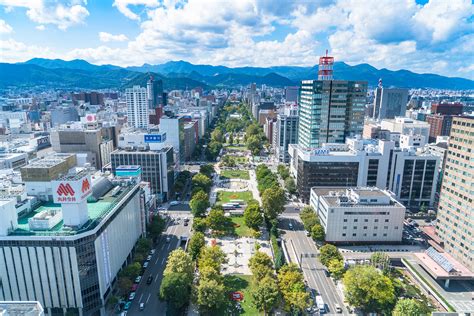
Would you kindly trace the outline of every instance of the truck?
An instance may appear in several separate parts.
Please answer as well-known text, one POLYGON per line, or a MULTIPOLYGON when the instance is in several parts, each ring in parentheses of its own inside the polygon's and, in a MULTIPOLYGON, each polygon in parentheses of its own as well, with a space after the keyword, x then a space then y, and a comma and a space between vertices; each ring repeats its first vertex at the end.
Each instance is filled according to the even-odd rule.
POLYGON ((317 295, 315 300, 316 304, 317 307, 320 313, 324 313, 326 311, 326 307, 322 297, 323 296, 317 295))

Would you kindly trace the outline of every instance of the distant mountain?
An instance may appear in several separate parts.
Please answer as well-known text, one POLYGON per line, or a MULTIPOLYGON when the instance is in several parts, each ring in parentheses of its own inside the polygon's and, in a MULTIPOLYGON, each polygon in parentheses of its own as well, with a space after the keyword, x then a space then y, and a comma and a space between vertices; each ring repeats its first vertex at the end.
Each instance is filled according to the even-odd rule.
MULTIPOLYGON (((334 67, 334 78, 342 80, 366 80, 372 86, 377 86, 379 78, 383 79, 384 86, 393 86, 411 88, 428 88, 451 89, 474 89, 474 81, 463 78, 447 77, 434 74, 419 74, 404 70, 393 71, 386 69, 378 69, 368 64, 362 64, 351 66, 343 62, 335 62, 334 67)), ((193 73, 197 73, 203 76, 208 80, 207 76, 220 76, 220 78, 226 78, 223 74, 234 74, 261 77, 274 73, 282 77, 288 78, 296 84, 305 79, 317 79, 318 66, 308 67, 289 66, 261 67, 240 67, 232 68, 223 66, 201 65, 194 65, 188 62, 182 61, 172 61, 158 65, 152 65, 146 64, 141 67, 129 67, 129 69, 142 72, 151 70, 164 74, 172 73, 175 77, 178 73, 182 76, 193 73)), ((252 81, 256 82, 258 78, 252 81)))
MULTIPOLYGON (((317 79, 317 66, 309 67, 285 66, 267 67, 242 67, 232 68, 224 66, 200 65, 195 65, 185 61, 172 61, 157 65, 144 64, 143 66, 122 68, 114 65, 94 65, 79 59, 69 61, 35 58, 26 62, 13 64, 0 63, 0 87, 17 86, 31 87, 36 86, 97 89, 106 88, 122 88, 136 84, 145 85, 147 77, 146 73, 152 73, 163 80, 165 89, 191 89, 197 86, 206 87, 232 87, 254 83, 279 87, 298 85, 302 79, 317 79)), ((335 62, 334 67, 334 78, 342 80, 367 80, 370 86, 376 86, 380 77, 386 87, 392 86, 412 88, 469 89, 474 89, 474 81, 462 78, 454 78, 431 74, 418 74, 405 70, 393 71, 386 69, 378 69, 368 64, 362 64, 351 66, 343 62, 335 62)))

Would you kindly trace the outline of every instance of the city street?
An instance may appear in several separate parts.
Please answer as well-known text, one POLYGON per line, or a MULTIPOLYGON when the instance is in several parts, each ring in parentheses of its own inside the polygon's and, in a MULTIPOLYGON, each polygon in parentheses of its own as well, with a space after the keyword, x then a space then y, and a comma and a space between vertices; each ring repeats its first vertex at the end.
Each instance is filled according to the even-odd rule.
POLYGON ((154 248, 156 251, 149 263, 149 267, 145 271, 137 290, 135 298, 127 314, 128 315, 157 315, 166 311, 166 303, 160 300, 158 297, 159 290, 167 258, 170 252, 180 246, 182 236, 189 238, 192 225, 191 213, 187 212, 172 211, 170 215, 170 218, 167 224, 166 230, 160 238, 158 243, 154 248), (184 226, 184 217, 189 217, 190 221, 188 226, 184 226), (139 307, 141 302, 145 303, 145 310, 140 312, 139 307), (153 276, 153 282, 149 285, 146 284, 149 276, 153 276), (167 242, 166 239, 169 235, 171 241, 167 242))
POLYGON ((301 266, 303 274, 309 288, 316 290, 322 297, 326 304, 327 314, 336 314, 335 309, 335 303, 339 304, 343 310, 344 315, 348 315, 347 311, 332 279, 324 274, 326 269, 316 257, 318 252, 317 248, 313 240, 309 237, 307 237, 302 224, 297 213, 290 214, 285 213, 280 216, 279 227, 283 231, 282 238, 285 242, 292 262, 297 263, 301 260, 301 266), (294 228, 289 228, 290 222, 294 228))

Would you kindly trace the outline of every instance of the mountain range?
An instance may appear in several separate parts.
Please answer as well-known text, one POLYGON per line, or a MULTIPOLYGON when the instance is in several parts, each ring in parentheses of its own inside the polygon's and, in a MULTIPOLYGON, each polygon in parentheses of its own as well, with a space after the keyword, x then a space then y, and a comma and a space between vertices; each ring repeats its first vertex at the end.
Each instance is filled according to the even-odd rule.
MULTIPOLYGON (((298 85, 301 80, 317 78, 317 65, 310 67, 287 66, 265 67, 238 67, 234 68, 223 66, 197 65, 184 61, 172 61, 162 64, 154 65, 146 64, 139 66, 125 68, 112 65, 95 65, 79 59, 68 61, 57 59, 49 59, 35 58, 22 63, 0 63, 0 88, 5 88, 13 86, 28 87, 43 86, 69 89, 74 88, 92 89, 115 88, 126 88, 137 84, 144 86, 150 74, 163 80, 165 89, 191 89, 198 86, 205 88, 212 87, 233 87, 253 83, 279 87, 298 85)), ((342 80, 367 80, 370 86, 376 86, 380 77, 384 86, 391 86, 413 88, 457 89, 461 90, 474 89, 474 81, 463 78, 446 77, 434 74, 419 74, 406 70, 393 71, 386 69, 378 69, 368 64, 361 64, 352 66, 342 62, 335 62, 334 67, 334 78, 342 80)))

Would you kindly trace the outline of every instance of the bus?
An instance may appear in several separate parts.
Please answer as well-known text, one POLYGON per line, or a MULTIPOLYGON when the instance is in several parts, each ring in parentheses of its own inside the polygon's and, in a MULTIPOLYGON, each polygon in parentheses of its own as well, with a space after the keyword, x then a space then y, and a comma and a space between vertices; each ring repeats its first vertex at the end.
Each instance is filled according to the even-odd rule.
POLYGON ((244 204, 244 200, 233 199, 228 202, 230 203, 241 205, 244 204))
POLYGON ((317 297, 316 295, 316 304, 320 313, 324 313, 326 310, 325 304, 323 300, 322 296, 318 295, 317 297))
POLYGON ((236 203, 224 203, 226 204, 222 204, 223 209, 226 210, 231 210, 235 209, 240 208, 240 205, 236 203))

